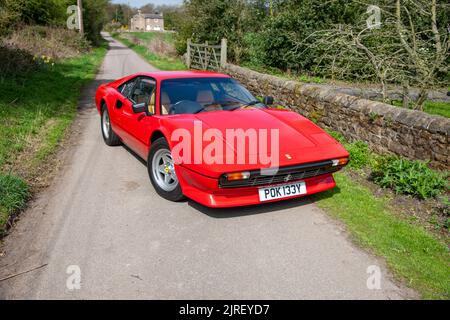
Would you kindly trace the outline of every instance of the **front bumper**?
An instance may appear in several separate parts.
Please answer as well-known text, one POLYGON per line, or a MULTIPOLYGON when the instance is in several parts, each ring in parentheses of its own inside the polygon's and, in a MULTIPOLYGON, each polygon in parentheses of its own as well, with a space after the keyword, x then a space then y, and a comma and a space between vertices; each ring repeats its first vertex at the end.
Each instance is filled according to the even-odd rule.
MULTIPOLYGON (((223 188, 219 188, 219 180, 204 176, 179 165, 176 170, 179 181, 185 196, 205 206, 213 208, 223 208, 245 206, 261 204, 258 191, 262 186, 255 187, 223 188)), ((332 174, 324 174, 324 175, 298 180, 297 181, 305 181, 307 190, 307 194, 299 195, 287 198, 265 201, 264 203, 276 202, 310 195, 328 190, 334 188, 336 185, 332 174)), ((296 181, 289 181, 290 184, 296 181)))

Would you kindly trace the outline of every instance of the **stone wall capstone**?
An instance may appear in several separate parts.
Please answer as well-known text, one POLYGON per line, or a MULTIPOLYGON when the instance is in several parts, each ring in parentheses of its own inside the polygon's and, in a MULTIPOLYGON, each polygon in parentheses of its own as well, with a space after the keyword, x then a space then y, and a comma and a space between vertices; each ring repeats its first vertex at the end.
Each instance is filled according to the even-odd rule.
POLYGON ((428 160, 433 168, 450 170, 450 119, 417 111, 405 109, 336 92, 331 89, 323 88, 309 84, 304 84, 257 72, 228 63, 223 70, 246 86, 255 95, 260 96, 269 95, 274 96, 276 104, 285 106, 316 122, 320 126, 338 131, 349 141, 361 140, 366 142, 374 151, 381 154, 392 153, 411 159, 428 160))

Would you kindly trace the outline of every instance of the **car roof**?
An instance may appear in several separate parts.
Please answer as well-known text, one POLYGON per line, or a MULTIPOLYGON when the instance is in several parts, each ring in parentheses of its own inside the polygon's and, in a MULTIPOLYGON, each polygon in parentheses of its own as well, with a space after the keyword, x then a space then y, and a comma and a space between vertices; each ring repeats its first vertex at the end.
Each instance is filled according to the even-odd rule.
POLYGON ((189 71, 159 71, 143 73, 139 73, 138 75, 145 76, 149 76, 154 78, 157 80, 175 79, 184 78, 230 78, 230 76, 228 75, 211 71, 200 71, 193 70, 189 71))

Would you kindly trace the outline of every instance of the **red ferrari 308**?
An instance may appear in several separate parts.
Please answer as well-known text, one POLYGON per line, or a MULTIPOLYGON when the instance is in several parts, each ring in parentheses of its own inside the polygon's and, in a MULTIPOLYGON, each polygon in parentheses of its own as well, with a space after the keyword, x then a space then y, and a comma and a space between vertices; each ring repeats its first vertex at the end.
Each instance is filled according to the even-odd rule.
POLYGON ((242 85, 228 75, 211 72, 187 71, 161 72, 135 74, 100 86, 96 95, 96 105, 101 116, 101 130, 105 143, 110 146, 124 144, 146 161, 151 182, 159 195, 171 201, 181 201, 185 196, 207 207, 230 207, 250 205, 300 197, 328 190, 336 185, 332 175, 348 164, 349 154, 342 146, 318 126, 295 112, 270 107, 273 103, 273 97, 256 98, 242 85))

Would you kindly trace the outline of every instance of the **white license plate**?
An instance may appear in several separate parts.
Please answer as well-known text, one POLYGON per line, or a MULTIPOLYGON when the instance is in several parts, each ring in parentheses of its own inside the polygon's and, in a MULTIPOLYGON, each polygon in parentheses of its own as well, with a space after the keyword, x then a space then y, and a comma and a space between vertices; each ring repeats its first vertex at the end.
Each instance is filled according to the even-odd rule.
POLYGON ((276 199, 280 199, 307 194, 306 183, 304 182, 300 182, 296 183, 274 186, 265 188, 259 188, 259 197, 261 202, 268 201, 276 199))

